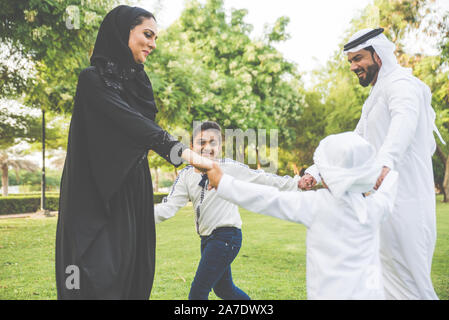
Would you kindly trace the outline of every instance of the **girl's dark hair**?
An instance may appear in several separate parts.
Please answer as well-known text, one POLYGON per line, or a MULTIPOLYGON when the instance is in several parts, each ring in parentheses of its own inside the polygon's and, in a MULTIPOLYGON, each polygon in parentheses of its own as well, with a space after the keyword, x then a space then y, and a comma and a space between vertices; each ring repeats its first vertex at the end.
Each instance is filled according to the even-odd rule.
POLYGON ((156 22, 156 19, 152 13, 148 12, 147 13, 143 13, 136 17, 130 27, 130 30, 134 29, 134 28, 142 23, 144 19, 154 19, 156 22))

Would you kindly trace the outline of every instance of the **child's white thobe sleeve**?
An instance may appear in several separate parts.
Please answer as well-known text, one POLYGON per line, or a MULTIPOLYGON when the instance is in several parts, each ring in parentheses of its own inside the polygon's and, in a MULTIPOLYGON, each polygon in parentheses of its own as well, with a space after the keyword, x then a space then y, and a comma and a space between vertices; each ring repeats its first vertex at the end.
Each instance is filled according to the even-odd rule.
POLYGON ((300 178, 299 176, 289 177, 291 176, 279 176, 274 174, 268 173, 263 170, 254 170, 245 165, 241 163, 236 162, 232 162, 226 163, 220 165, 223 171, 223 172, 233 177, 243 181, 276 187, 278 189, 282 191, 301 191, 298 188, 298 182, 300 178))
POLYGON ((302 192, 292 191, 280 191, 274 187, 251 183, 238 180, 224 173, 218 187, 217 192, 220 197, 251 211, 289 221, 304 224, 307 228, 311 225, 316 211, 315 207, 317 199, 315 191, 302 192))
POLYGON ((154 212, 155 222, 157 224, 168 219, 173 217, 177 212, 180 209, 186 205, 189 200, 189 196, 185 180, 185 172, 180 172, 172 187, 168 196, 163 199, 162 203, 156 204, 154 208, 154 212))

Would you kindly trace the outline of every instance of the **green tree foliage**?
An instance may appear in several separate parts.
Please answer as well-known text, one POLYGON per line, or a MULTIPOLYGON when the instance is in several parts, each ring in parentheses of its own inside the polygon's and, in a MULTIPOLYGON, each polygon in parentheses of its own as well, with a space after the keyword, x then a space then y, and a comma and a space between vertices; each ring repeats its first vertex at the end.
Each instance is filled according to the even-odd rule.
POLYGON ((0 98, 13 98, 22 94, 30 84, 29 82, 29 76, 26 70, 30 68, 30 65, 20 52, 14 47, 5 43, 0 43, 0 98))
MULTIPOLYGON (((290 173, 291 164, 296 164, 296 169, 311 164, 313 152, 321 139, 326 135, 354 129, 360 115, 362 106, 369 93, 369 88, 360 87, 356 76, 350 72, 347 60, 341 49, 337 50, 325 67, 314 74, 318 84, 310 90, 305 90, 296 65, 288 61, 274 48, 274 44, 290 38, 285 29, 290 19, 281 16, 273 25, 266 25, 263 38, 253 40, 250 36, 252 26, 244 22, 248 11, 235 9, 229 13, 225 12, 222 0, 195 1, 189 0, 179 18, 168 28, 160 32, 157 48, 147 60, 146 67, 153 85, 159 111, 158 122, 170 131, 180 128, 191 130, 192 120, 215 120, 225 128, 239 128, 243 130, 250 128, 279 129, 280 154, 279 173, 290 173)), ((99 24, 106 13, 118 3, 114 0, 44 0, 14 1, 0 0, 0 39, 12 54, 19 57, 15 64, 0 64, 0 96, 26 94, 26 103, 41 108, 70 113, 79 72, 88 65, 99 24), (27 57, 34 71, 27 75, 11 76, 20 69, 20 57, 27 57)), ((340 47, 347 41, 350 35, 361 28, 382 26, 386 29, 386 35, 397 44, 397 56, 402 65, 413 67, 414 73, 431 87, 433 94, 433 105, 437 113, 437 124, 445 138, 449 141, 448 75, 449 43, 448 17, 438 22, 437 33, 441 33, 441 56, 408 56, 404 50, 404 39, 410 31, 417 30, 428 11, 429 0, 375 0, 354 19, 349 27, 340 47)), ((435 159, 436 176, 442 181, 449 149, 439 144, 439 154, 435 159)), ((21 136, 22 132, 2 123, 0 133, 21 136)), ((153 155, 149 161, 155 166, 164 166, 153 155)), ((34 120, 17 118, 17 123, 26 121, 31 129, 34 120)))
POLYGON ((98 1, 88 0, 42 0, 16 1, 0 0, 0 37, 1 41, 11 46, 12 50, 31 60, 35 72, 30 82, 27 86, 25 104, 45 109, 66 112, 71 110, 78 76, 81 70, 87 66, 99 25, 103 17, 116 2, 111 0, 102 0, 98 1))
MULTIPOLYGON (((342 49, 344 44, 348 41, 349 37, 358 30, 371 27, 384 27, 386 36, 395 42, 397 48, 396 53, 399 61, 405 66, 412 66, 413 59, 404 53, 404 39, 409 32, 418 28, 423 18, 423 11, 428 3, 423 0, 375 0, 373 4, 369 5, 361 12, 359 16, 353 19, 340 46, 324 68, 315 72, 314 76, 319 82, 311 91, 321 97, 321 103, 311 103, 309 108, 318 110, 304 114, 304 122, 313 123, 315 115, 323 112, 327 115, 317 125, 324 125, 324 130, 314 130, 318 134, 322 133, 321 137, 313 135, 303 137, 305 148, 309 148, 308 155, 317 145, 317 141, 327 135, 344 131, 354 130, 360 117, 362 105, 368 96, 370 87, 364 88, 359 85, 357 78, 350 70, 350 66, 342 49)), ((306 164, 312 159, 307 157, 306 164)))
MULTIPOLYGON (((9 56, 0 63, 0 98, 11 97, 18 97, 23 94, 22 101, 25 105, 56 112, 68 112, 72 109, 77 80, 80 71, 88 65, 89 57, 92 50, 97 30, 102 18, 115 1, 67 0, 42 0, 16 1, 0 0, 0 37, 2 49, 2 56, 9 56)), ((0 146, 6 157, 9 153, 7 147, 22 141, 35 143, 41 140, 41 118, 27 115, 19 115, 2 108, 0 115, 1 120, 0 131, 0 146)), ((67 133, 56 121, 46 129, 46 148, 65 146, 67 133)), ((2 162, 2 173, 3 187, 7 189, 8 170, 13 164, 12 162, 2 162)))
POLYGON ((41 125, 40 118, 24 113, 13 112, 8 109, 7 101, 1 100, 2 106, 0 106, 0 149, 3 150, 8 148, 18 143, 19 140, 33 143, 39 139, 41 130, 41 125))
MULTIPOLYGON (((426 83, 431 88, 432 94, 432 105, 436 112, 436 124, 445 141, 449 143, 449 11, 439 20, 432 20, 424 31, 431 29, 438 30, 440 39, 439 46, 441 54, 434 56, 419 56, 409 60, 413 66, 414 74, 426 83)), ((445 202, 449 201, 449 144, 443 145, 437 139, 437 151, 433 158, 435 183, 443 193, 445 202)))
POLYGON ((286 60, 272 44, 290 38, 285 29, 290 19, 281 16, 272 26, 266 26, 263 39, 250 39, 250 33, 253 27, 244 21, 247 11, 233 9, 227 17, 222 0, 208 0, 203 4, 194 0, 188 2, 180 17, 168 28, 160 32, 157 48, 147 61, 147 67, 153 86, 159 110, 158 121, 166 128, 181 127, 191 132, 192 121, 212 120, 217 122, 224 128, 238 128, 244 131, 248 129, 280 129, 279 140, 283 148, 291 148, 297 132, 295 121, 299 120, 305 101, 305 93, 296 65, 286 60))
POLYGON ((295 65, 285 60, 282 56, 270 43, 286 39, 285 26, 288 22, 287 18, 279 18, 265 40, 252 40, 249 36, 252 27, 244 22, 247 10, 233 10, 228 18, 224 11, 222 0, 208 0, 204 5, 195 0, 187 2, 186 7, 178 20, 160 35, 157 49, 149 59, 148 67, 155 90, 158 105, 161 110, 161 120, 171 123, 184 123, 188 129, 193 120, 214 120, 227 128, 277 128, 282 126, 288 117, 300 116, 303 94, 299 91, 301 84, 295 65))
MULTIPOLYGON (((18 170, 22 169, 34 172, 40 178, 41 172, 37 171, 37 165, 28 160, 24 159, 24 155, 28 154, 41 148, 42 136, 41 117, 35 113, 30 112, 30 108, 20 107, 15 103, 10 100, 0 100, 0 165, 2 173, 2 189, 3 195, 7 195, 8 191, 8 185, 9 169, 15 169, 17 178, 19 175, 18 170), (14 147, 20 143, 25 143, 25 147, 21 147, 22 151, 17 151, 14 147)), ((48 122, 46 133, 47 137, 46 144, 47 148, 53 149, 65 147, 68 131, 68 127, 63 117, 47 117, 48 122)))

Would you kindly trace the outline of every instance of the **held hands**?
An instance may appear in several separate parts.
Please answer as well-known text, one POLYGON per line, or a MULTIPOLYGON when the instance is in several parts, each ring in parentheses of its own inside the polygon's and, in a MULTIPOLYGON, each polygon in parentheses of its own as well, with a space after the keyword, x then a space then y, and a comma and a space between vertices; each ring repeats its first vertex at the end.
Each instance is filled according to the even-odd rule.
MULTIPOLYGON (((316 184, 316 180, 313 176, 309 174, 304 174, 298 182, 298 188, 302 190, 309 190, 313 188, 316 184)), ((374 187, 374 190, 377 190, 380 186, 388 173, 390 172, 390 168, 384 166, 379 177, 378 178, 374 187)))
POLYGON ((185 149, 182 153, 181 158, 199 170, 205 173, 208 169, 212 169, 213 163, 215 163, 211 160, 207 158, 201 156, 195 152, 189 149, 185 149))
POLYGON ((302 190, 311 190, 316 184, 317 183, 315 178, 311 175, 307 173, 305 174, 304 174, 298 182, 298 188, 302 190))
POLYGON ((223 174, 222 170, 218 164, 212 160, 201 156, 195 152, 189 149, 185 149, 181 156, 182 159, 188 162, 197 169, 203 172, 207 172, 208 177, 209 181, 208 188, 210 190, 213 188, 217 188, 223 174))

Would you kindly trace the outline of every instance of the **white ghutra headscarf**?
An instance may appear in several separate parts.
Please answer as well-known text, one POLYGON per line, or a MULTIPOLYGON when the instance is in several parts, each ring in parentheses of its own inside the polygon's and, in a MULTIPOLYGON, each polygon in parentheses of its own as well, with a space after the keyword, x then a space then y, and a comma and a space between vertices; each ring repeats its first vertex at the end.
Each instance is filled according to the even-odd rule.
POLYGON ((346 202, 353 208, 356 213, 360 223, 364 224, 367 220, 367 208, 362 193, 371 191, 375 184, 381 172, 382 167, 376 163, 376 152, 375 148, 360 136, 353 132, 346 132, 341 134, 331 135, 323 139, 320 143, 314 154, 314 161, 323 181, 325 182, 333 196, 346 202))
MULTIPOLYGON (((379 74, 379 78, 389 73, 395 69, 400 66, 394 53, 396 47, 394 43, 389 40, 382 32, 381 34, 369 39, 365 42, 358 45, 348 50, 344 51, 345 55, 349 52, 355 52, 363 49, 367 47, 372 46, 382 62, 382 66, 379 74)), ((364 29, 355 33, 348 41, 351 42, 374 30, 375 29, 364 29)), ((411 69, 409 69, 411 73, 411 69)))

